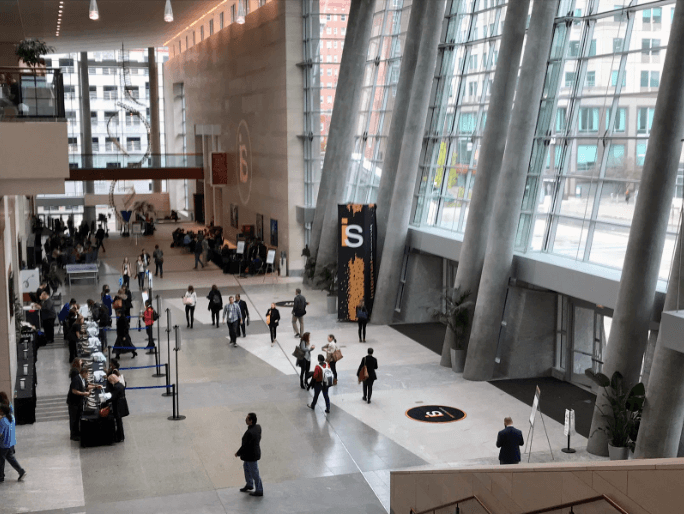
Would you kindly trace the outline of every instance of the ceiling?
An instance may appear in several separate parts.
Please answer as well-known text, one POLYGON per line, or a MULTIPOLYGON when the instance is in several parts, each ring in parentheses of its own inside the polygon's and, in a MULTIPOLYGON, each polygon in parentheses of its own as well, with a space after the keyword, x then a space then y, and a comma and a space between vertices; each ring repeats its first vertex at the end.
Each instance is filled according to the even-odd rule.
POLYGON ((129 48, 142 48, 162 45, 198 18, 221 2, 220 0, 171 0, 174 17, 174 22, 166 23, 163 19, 165 0, 97 0, 100 18, 96 22, 89 19, 89 0, 64 0, 60 37, 55 37, 60 1, 56 0, 0 0, 0 41, 15 43, 27 37, 42 38, 59 53, 87 51, 113 50, 121 47, 122 42, 129 48))

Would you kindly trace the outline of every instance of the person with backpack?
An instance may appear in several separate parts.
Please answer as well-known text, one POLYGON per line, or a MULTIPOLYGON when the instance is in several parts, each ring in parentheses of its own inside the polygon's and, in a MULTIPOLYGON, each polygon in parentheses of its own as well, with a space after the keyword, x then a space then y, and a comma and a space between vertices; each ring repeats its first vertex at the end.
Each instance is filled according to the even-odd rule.
POLYGON ((222 296, 217 286, 213 284, 207 298, 209 301, 208 310, 212 311, 211 312, 212 320, 212 326, 216 325, 216 328, 219 328, 220 316, 221 311, 223 308, 222 296))
POLYGON ((155 354, 155 344, 153 336, 153 328, 154 322, 158 320, 158 314, 153 308, 150 300, 149 299, 145 301, 146 309, 143 316, 147 334, 148 338, 148 346, 149 350, 145 353, 150 354, 155 354))
POLYGON ((359 342, 366 342, 366 326, 369 320, 369 314, 364 301, 362 299, 356 308, 356 314, 358 325, 358 330, 359 342))
POLYGON ((304 323, 303 318, 306 313, 306 307, 307 303, 305 297, 301 293, 301 289, 297 288, 296 291, 296 295, 293 302, 292 317, 292 323, 296 338, 300 338, 304 333, 304 323))
POLYGON ((66 324, 70 312, 72 307, 76 305, 77 303, 76 299, 72 298, 69 302, 65 303, 57 316, 58 320, 62 326, 64 336, 66 339, 67 332, 68 332, 66 324))
POLYGON ((322 391, 326 406, 325 413, 330 413, 330 402, 328 394, 328 389, 333 383, 334 377, 332 371, 329 366, 326 365, 325 358, 322 354, 318 354, 318 364, 316 365, 312 379, 313 386, 315 391, 312 403, 307 406, 311 409, 314 410, 319 395, 322 391))
POLYGON ((363 396, 362 400, 370 404, 371 400, 373 384, 377 378, 376 371, 378 367, 377 361, 373 356, 373 348, 368 348, 368 352, 367 356, 363 358, 358 369, 357 374, 359 381, 363 382, 363 396))

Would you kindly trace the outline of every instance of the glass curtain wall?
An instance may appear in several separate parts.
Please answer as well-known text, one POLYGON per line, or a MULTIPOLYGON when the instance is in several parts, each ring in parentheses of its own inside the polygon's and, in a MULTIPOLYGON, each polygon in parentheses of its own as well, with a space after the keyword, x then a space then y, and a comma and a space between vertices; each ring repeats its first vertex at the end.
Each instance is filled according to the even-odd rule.
POLYGON ((447 29, 439 50, 435 81, 435 90, 430 106, 420 165, 420 180, 417 192, 413 222, 420 225, 461 232, 465 230, 469 204, 474 184, 482 136, 487 118, 491 84, 493 80, 507 4, 502 0, 451 0, 446 6, 447 29))
MULTIPOLYGON (((561 2, 560 15, 556 20, 553 43, 516 243, 518 251, 541 251, 615 268, 622 268, 642 172, 674 9, 674 2, 603 0, 566 0, 561 2)), ((667 238, 660 269, 660 279, 668 277, 682 205, 681 163, 677 190, 672 203, 667 238)))
POLYGON ((356 131, 355 146, 347 187, 346 196, 347 202, 372 203, 376 201, 383 163, 387 146, 387 137, 390 126, 406 33, 411 7, 411 0, 376 0, 372 32, 364 75, 361 105, 356 131))

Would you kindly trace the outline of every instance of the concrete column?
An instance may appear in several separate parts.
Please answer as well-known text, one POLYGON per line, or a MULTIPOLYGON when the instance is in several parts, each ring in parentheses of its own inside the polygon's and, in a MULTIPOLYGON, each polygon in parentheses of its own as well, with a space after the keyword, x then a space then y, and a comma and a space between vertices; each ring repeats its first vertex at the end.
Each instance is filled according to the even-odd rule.
POLYGON ((487 240, 486 253, 473 320, 464 376, 468 380, 490 380, 493 374, 507 287, 512 265, 515 240, 540 105, 553 34, 553 21, 558 8, 558 1, 548 1, 534 3, 515 101, 504 154, 501 173, 496 190, 496 201, 487 240))
POLYGON ((644 355, 643 369, 641 381, 647 389, 653 364, 657 342, 659 332, 654 330, 650 330, 645 354, 644 355))
POLYGON ((375 4, 375 0, 351 0, 345 45, 341 61, 333 111, 319 189, 309 248, 317 260, 319 271, 324 266, 336 261, 337 243, 337 203, 344 201, 344 191, 354 147, 354 138, 364 82, 364 72, 370 37, 375 4))
POLYGON ((208 226, 214 216, 214 207, 213 203, 214 197, 213 187, 211 184, 211 149, 212 147, 211 136, 206 136, 201 136, 204 167, 204 209, 205 225, 208 226))
POLYGON ((375 301, 372 315, 374 324, 387 324, 392 323, 401 274, 404 250, 412 206, 412 198, 419 168, 419 163, 436 62, 445 8, 446 0, 434 0, 425 12, 419 50, 421 58, 417 64, 409 104, 406 119, 406 124, 402 139, 392 198, 388 206, 387 226, 392 228, 386 234, 376 288, 376 296, 380 301, 375 301))
MULTIPOLYGON (((409 103, 419 52, 424 15, 429 10, 422 8, 413 8, 417 3, 412 5, 402 56, 400 72, 388 136, 387 145, 378 192, 376 213, 377 221, 377 256, 381 259, 385 239, 390 208, 401 150, 401 146, 407 117, 409 103)), ((376 265, 380 265, 381 261, 379 259, 376 265)))
MULTIPOLYGON (((642 172, 641 184, 638 192, 614 315, 602 372, 610 377, 617 370, 623 375, 626 387, 630 387, 638 381, 652 314, 660 262, 662 254, 681 150, 681 139, 684 134, 684 90, 681 86, 684 81, 684 0, 677 0, 655 110, 650 138, 642 172)), ((600 410, 610 409, 602 388, 597 397, 587 449, 592 454, 607 455, 607 438, 604 432, 596 429, 606 424, 600 410)), ((649 390, 658 392, 661 380, 674 387, 679 380, 674 374, 663 377, 658 370, 662 358, 656 355, 650 379, 649 390)), ((667 427, 657 428, 663 437, 667 427)), ((646 438, 652 445, 653 431, 646 438)), ((642 453, 647 450, 642 441, 642 453)), ((675 394, 668 389, 667 396, 675 394)))
MULTIPOLYGON (((149 86, 150 126, 150 142, 153 167, 161 167, 160 117, 159 112, 159 95, 158 72, 156 61, 155 47, 148 48, 149 86)), ((162 193, 162 185, 161 180, 153 180, 152 189, 154 193, 162 193)))
MULTIPOLYGON (((467 223, 460 255, 454 287, 471 292, 470 301, 476 301, 484 260, 491 217, 494 209, 496 188, 500 172, 516 86, 529 5, 529 0, 519 0, 508 4, 494 79, 492 85, 486 125, 480 149, 475 183, 469 208, 468 220, 472 222, 467 223)), ((447 329, 440 365, 451 367, 450 349, 454 343, 453 332, 447 329)))
POLYGON ((93 163, 92 156, 93 151, 92 142, 91 111, 89 93, 89 76, 88 57, 87 52, 81 52, 79 57, 79 77, 81 97, 80 102, 81 142, 82 154, 84 155, 83 160, 83 167, 87 168, 92 167, 93 163))

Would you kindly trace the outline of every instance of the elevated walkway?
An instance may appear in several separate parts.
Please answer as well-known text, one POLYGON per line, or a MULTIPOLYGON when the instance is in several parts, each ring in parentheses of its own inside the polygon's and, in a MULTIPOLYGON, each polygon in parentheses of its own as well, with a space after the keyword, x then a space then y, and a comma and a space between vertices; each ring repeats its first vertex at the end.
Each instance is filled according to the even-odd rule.
POLYGON ((79 181, 96 180, 136 180, 193 179, 204 179, 203 158, 202 154, 155 154, 147 156, 140 154, 123 155, 119 153, 90 155, 84 154, 69 154, 69 180, 79 181))

